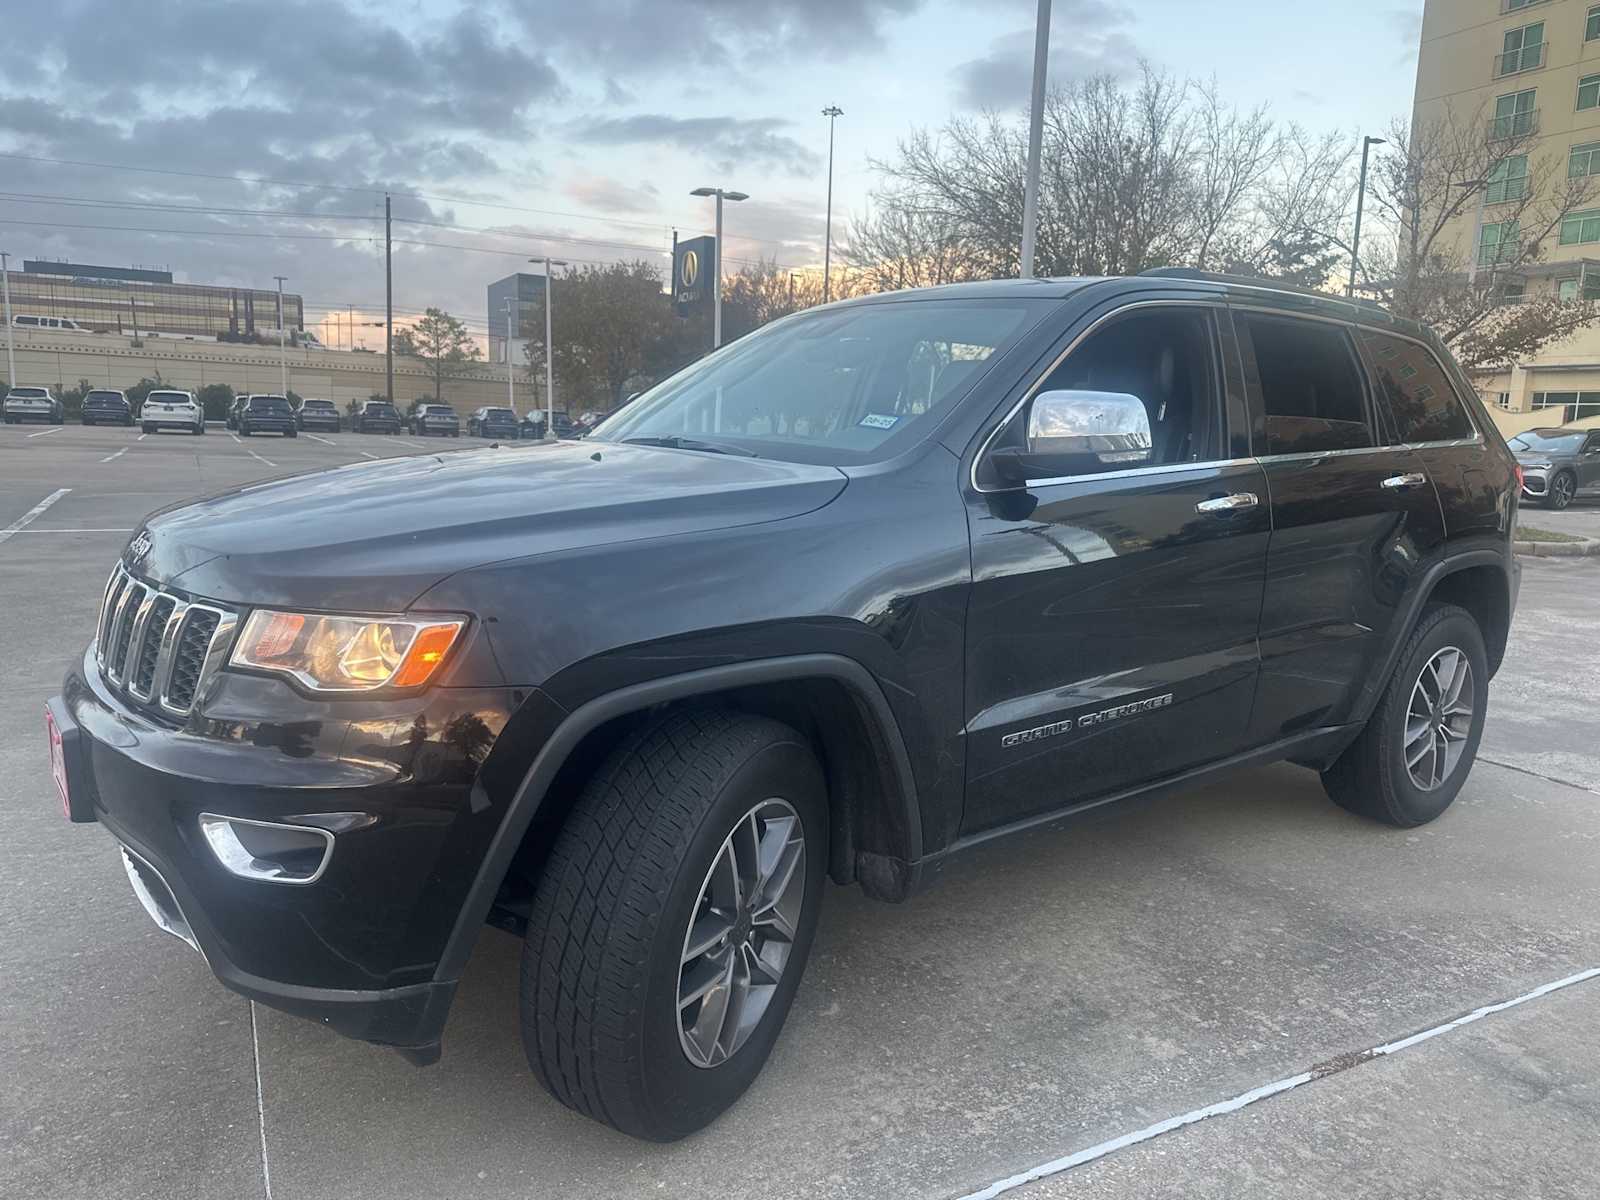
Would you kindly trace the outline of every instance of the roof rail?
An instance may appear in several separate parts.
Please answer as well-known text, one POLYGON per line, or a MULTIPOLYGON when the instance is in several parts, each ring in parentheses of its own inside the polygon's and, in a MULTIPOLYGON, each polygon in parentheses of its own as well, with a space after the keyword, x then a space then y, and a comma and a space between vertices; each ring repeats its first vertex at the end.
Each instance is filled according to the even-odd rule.
POLYGON ((1182 267, 1160 267, 1145 270, 1139 273, 1141 277, 1171 278, 1203 281, 1235 286, 1242 286, 1301 295, 1326 301, 1352 304, 1387 316, 1389 311, 1376 301, 1359 297, 1347 297, 1289 284, 1266 278, 1241 276, 1182 267))

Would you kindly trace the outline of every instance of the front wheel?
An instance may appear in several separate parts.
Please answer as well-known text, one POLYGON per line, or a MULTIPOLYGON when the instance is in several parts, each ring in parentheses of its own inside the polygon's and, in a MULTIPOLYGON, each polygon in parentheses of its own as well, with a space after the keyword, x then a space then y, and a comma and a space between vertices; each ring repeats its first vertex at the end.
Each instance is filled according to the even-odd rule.
POLYGON ((1399 827, 1413 827, 1435 819, 1451 804, 1470 772, 1483 731, 1489 675, 1482 634, 1473 616, 1453 604, 1427 605, 1401 656, 1398 667, 1363 732, 1321 777, 1326 791, 1335 802, 1350 811, 1399 827))
POLYGON ((1543 502, 1545 508, 1556 511, 1565 510, 1575 497, 1576 489, 1575 479, 1570 472, 1560 472, 1552 479, 1543 502))
POLYGON ((141 432, 146 435, 154 434, 156 430, 154 425, 145 422, 141 427, 141 432))
POLYGON ((722 711, 677 712, 625 739, 589 781, 559 833, 539 883, 521 962, 521 1027, 528 1062, 543 1084, 562 1103, 631 1135, 656 1141, 673 1141, 705 1126, 741 1096, 759 1073, 781 1030, 817 928, 827 854, 827 802, 822 772, 808 741, 792 728, 769 719, 722 711))
POLYGON ((297 437, 297 431, 292 428, 285 430, 283 436, 289 438, 293 438, 297 437))

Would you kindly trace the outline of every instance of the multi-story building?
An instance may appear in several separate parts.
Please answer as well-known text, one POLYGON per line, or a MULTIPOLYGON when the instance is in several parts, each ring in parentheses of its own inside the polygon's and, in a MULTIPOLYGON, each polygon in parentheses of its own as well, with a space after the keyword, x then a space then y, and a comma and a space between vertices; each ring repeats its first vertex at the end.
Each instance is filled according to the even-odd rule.
MULTIPOLYGON (((45 260, 25 260, 21 271, 10 274, 11 303, 14 321, 20 318, 22 327, 39 324, 26 318, 53 318, 69 320, 84 331, 207 338, 230 337, 250 339, 260 335, 274 341, 279 324, 277 291, 174 282, 171 271, 86 265, 45 260)), ((305 329, 302 296, 285 292, 286 326, 292 331, 305 329)))
MULTIPOLYGON (((509 307, 512 360, 519 368, 525 361, 523 348, 530 333, 528 326, 542 320, 542 304, 546 283, 544 275, 518 273, 488 284, 486 313, 488 325, 489 362, 504 364, 506 360, 509 307)), ((542 327, 531 332, 531 336, 542 341, 542 327)))
MULTIPOLYGON (((1600 3, 1595 0, 1426 0, 1414 106, 1414 124, 1420 128, 1450 116, 1461 129, 1482 120, 1485 139, 1511 140, 1516 151, 1494 170, 1480 196, 1448 233, 1464 259, 1492 268, 1523 232, 1509 216, 1540 172, 1529 164, 1549 163, 1545 187, 1565 187, 1568 180, 1600 175, 1600 3)), ((1498 375, 1477 381, 1486 401, 1506 413, 1529 415, 1501 422, 1513 426, 1600 417, 1600 327, 1590 327, 1498 375)), ((1596 179, 1594 207, 1570 213, 1547 243, 1541 261, 1495 282, 1508 303, 1543 291, 1600 300, 1600 178, 1596 179)))

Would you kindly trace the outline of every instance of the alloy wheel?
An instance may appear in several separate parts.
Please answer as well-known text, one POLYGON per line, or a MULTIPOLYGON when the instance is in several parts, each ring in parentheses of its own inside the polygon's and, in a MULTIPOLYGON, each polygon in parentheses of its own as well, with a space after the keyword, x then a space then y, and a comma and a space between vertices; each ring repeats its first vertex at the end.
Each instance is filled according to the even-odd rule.
POLYGON ((1414 686, 1405 717, 1404 756, 1411 782, 1421 791, 1431 791, 1441 786, 1452 774, 1465 752, 1473 721, 1475 694, 1471 665, 1464 651, 1449 645, 1436 652, 1424 666, 1414 686))
POLYGON ((1569 505, 1575 494, 1575 485, 1569 476, 1563 474, 1557 476, 1551 485, 1553 494, 1553 506, 1558 509, 1563 509, 1569 505))
POLYGON ((754 806, 740 819, 721 846, 702 885, 685 934, 680 962, 677 1013, 681 1047, 691 1063, 700 1068, 718 1067, 740 1049, 758 1027, 769 1006, 789 960, 805 901, 805 836, 798 813, 787 801, 773 797, 754 806))

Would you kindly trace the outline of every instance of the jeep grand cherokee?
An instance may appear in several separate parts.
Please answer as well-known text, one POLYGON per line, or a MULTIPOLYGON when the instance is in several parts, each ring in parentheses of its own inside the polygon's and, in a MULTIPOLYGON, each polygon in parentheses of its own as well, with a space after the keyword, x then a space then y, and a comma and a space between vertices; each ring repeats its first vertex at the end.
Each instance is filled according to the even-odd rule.
POLYGON ((1393 826, 1416 826, 1445 812, 1471 768, 1516 598, 1514 461, 1459 370, 1432 334, 1369 306, 1208 276, 1169 273, 1131 279, 992 282, 857 299, 792 316, 734 342, 647 393, 584 440, 375 461, 243 488, 148 517, 111 572, 95 637, 47 711, 56 779, 70 819, 104 824, 149 915, 196 948, 227 987, 430 1063, 467 958, 485 922, 523 933, 520 1025, 530 1067, 561 1102, 635 1135, 668 1140, 704 1126, 749 1086, 777 1039, 810 951, 827 877, 884 900, 903 900, 959 852, 1115 801, 1283 758, 1318 771, 1335 803, 1393 826), (361 514, 408 511, 404 534, 385 534, 361 514))

